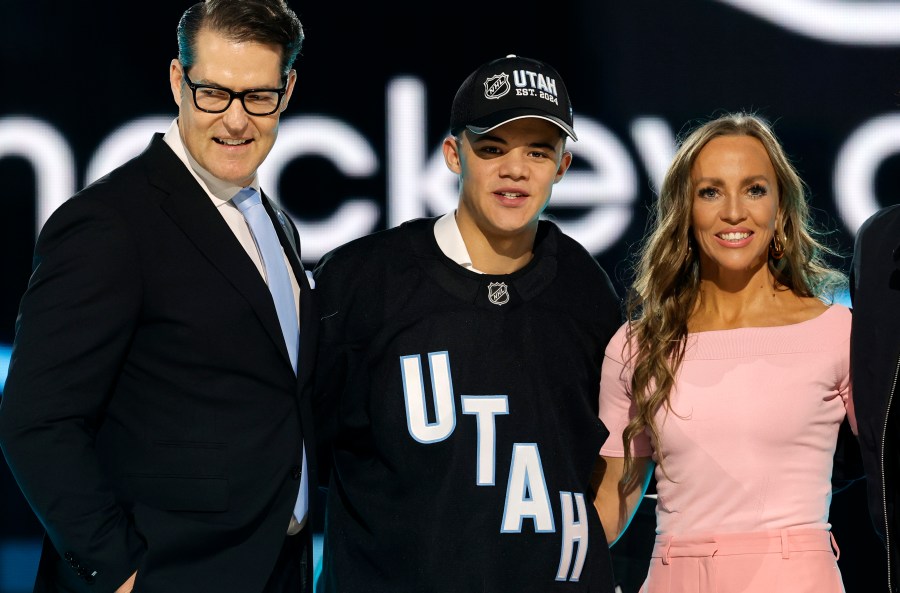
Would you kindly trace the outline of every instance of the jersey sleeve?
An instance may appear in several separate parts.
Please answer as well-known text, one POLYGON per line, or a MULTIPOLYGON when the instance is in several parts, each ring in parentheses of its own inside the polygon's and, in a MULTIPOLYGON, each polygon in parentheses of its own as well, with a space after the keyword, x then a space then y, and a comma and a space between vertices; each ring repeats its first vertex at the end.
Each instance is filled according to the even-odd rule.
MULTIPOLYGON (((633 402, 629 394, 632 370, 626 362, 626 324, 623 324, 613 336, 606 348, 602 365, 599 398, 599 417, 610 433, 600 451, 601 455, 609 457, 624 457, 624 448, 622 438, 623 432, 635 413, 633 402)), ((653 453, 649 437, 645 432, 632 441, 632 454, 637 457, 649 457, 653 453)))

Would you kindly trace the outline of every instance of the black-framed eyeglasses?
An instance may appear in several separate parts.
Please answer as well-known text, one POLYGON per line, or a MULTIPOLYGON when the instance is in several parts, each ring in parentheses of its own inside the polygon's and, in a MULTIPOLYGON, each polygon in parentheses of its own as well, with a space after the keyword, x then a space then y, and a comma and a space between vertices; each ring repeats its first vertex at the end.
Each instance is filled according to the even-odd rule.
POLYGON ((192 82, 182 67, 183 78, 187 86, 191 89, 194 103, 197 109, 209 113, 221 113, 227 110, 235 98, 239 99, 245 111, 250 115, 263 116, 275 113, 279 108, 287 87, 286 85, 279 89, 248 89, 240 92, 236 92, 223 87, 212 85, 196 84, 192 82))

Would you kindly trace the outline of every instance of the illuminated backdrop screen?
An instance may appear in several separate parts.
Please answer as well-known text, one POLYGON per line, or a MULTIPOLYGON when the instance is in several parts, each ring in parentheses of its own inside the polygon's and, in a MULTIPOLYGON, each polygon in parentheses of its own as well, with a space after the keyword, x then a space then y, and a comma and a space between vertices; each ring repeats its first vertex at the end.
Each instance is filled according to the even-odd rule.
MULTIPOLYGON (((726 110, 751 110, 770 119, 809 188, 815 215, 836 248, 849 257, 857 226, 878 207, 900 201, 900 1, 750 0, 660 0, 544 2, 525 0, 513 3, 461 3, 404 10, 375 2, 291 2, 306 27, 307 41, 296 65, 300 77, 275 147, 260 173, 262 186, 290 212, 300 230, 304 262, 313 265, 322 254, 345 241, 417 217, 444 213, 456 204, 455 178, 445 169, 439 150, 456 86, 480 63, 510 53, 542 59, 558 68, 572 95, 579 141, 569 145, 576 159, 565 180, 556 188, 547 213, 595 255, 623 294, 628 280, 628 260, 645 229, 648 209, 679 134, 690 124, 726 110)), ((88 3, 14 0, 0 21, 4 84, 0 99, 0 177, 4 180, 0 226, 0 389, 6 374, 18 302, 28 280, 35 234, 54 208, 79 189, 143 149, 151 132, 165 130, 176 114, 167 79, 169 60, 176 55, 175 25, 187 3, 165 0, 131 8, 106 0, 88 3)), ((29 542, 41 533, 3 465, 0 476, 0 537, 29 542)), ((22 586, 8 569, 23 556, 0 544, 0 593, 22 586)), ((853 527, 835 526, 871 545, 867 515, 854 506, 853 527)), ((841 568, 852 576, 853 551, 841 568)), ((850 257, 834 262, 847 271, 850 257)))

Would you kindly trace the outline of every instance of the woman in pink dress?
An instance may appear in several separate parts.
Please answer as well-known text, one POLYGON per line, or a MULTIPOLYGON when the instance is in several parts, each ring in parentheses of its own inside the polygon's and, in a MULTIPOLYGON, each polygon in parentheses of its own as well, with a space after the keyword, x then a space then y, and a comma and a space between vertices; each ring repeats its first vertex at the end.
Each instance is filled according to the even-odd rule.
POLYGON ((768 124, 756 115, 727 114, 700 126, 682 141, 661 187, 648 238, 643 242, 628 303, 628 319, 606 348, 600 391, 600 417, 611 434, 602 448, 595 503, 610 543, 625 530, 655 470, 657 501, 656 540, 643 592, 791 593, 844 591, 836 559, 839 553, 828 524, 833 456, 840 426, 846 415, 856 431, 850 402, 849 357, 850 310, 827 298, 846 278, 826 265, 828 250, 817 238, 810 219, 805 187, 768 124))

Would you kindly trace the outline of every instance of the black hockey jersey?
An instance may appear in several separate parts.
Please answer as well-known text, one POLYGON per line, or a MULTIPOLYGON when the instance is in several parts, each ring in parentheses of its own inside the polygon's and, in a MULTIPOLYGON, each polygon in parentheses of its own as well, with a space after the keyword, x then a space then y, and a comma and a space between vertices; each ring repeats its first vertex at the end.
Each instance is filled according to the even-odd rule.
POLYGON ((347 593, 612 592, 613 576, 605 536, 592 503, 589 477, 607 432, 598 418, 598 388, 604 348, 621 322, 619 303, 607 275, 584 248, 548 221, 540 221, 532 261, 512 275, 477 274, 460 266, 441 253, 433 234, 435 219, 419 219, 348 243, 323 257, 315 271, 316 294, 322 314, 317 382, 317 432, 329 457, 320 465, 332 469, 328 488, 323 565, 318 591, 347 593))

